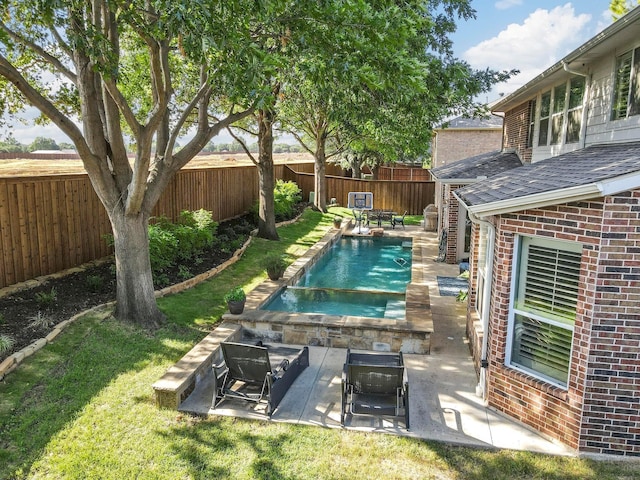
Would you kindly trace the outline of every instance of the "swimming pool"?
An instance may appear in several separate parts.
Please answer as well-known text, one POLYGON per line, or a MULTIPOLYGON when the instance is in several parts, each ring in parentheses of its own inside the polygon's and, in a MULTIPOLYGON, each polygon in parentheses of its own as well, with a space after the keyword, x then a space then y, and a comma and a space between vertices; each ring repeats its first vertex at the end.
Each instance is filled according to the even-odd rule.
POLYGON ((284 289, 270 301, 260 308, 264 310, 342 315, 350 315, 377 318, 405 319, 405 292, 407 284, 411 281, 411 272, 412 242, 404 238, 379 238, 343 237, 332 246, 306 273, 295 286, 284 289))

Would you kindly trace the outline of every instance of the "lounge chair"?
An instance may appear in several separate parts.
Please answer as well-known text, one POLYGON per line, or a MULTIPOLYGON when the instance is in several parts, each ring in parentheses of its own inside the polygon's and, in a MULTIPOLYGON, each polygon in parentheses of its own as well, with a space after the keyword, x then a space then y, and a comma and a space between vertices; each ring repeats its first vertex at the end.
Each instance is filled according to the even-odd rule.
POLYGON ((347 349, 347 356, 343 371, 342 384, 341 426, 345 424, 345 416, 350 415, 404 416, 406 430, 410 429, 409 412, 409 386, 406 371, 401 353, 353 353, 347 349))
POLYGON ((222 342, 221 347, 224 361, 224 365, 214 365, 214 390, 211 408, 215 409, 223 400, 236 399, 257 403, 266 403, 266 413, 270 418, 291 385, 299 375, 309 364, 309 349, 305 346, 290 359, 284 359, 274 370, 272 368, 267 347, 262 346, 261 342, 257 345, 228 342, 222 342))
POLYGON ((407 214, 406 210, 402 216, 392 216, 391 222, 392 226, 393 229, 396 225, 401 224, 403 228, 404 229, 405 229, 405 225, 404 221, 407 214))

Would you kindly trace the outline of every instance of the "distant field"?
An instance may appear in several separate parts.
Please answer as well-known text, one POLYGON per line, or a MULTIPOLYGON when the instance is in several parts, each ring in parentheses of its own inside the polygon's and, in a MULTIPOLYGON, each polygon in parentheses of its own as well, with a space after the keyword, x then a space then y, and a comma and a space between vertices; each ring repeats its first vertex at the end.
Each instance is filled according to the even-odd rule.
MULTIPOLYGON (((82 162, 78 159, 0 159, 0 177, 43 175, 75 174, 84 173, 82 162)), ((222 167, 232 165, 250 165, 251 161, 247 155, 243 154, 208 154, 195 157, 185 168, 222 167)), ((303 160, 312 161, 313 157, 306 153, 281 153, 274 155, 274 162, 281 163, 303 160)))

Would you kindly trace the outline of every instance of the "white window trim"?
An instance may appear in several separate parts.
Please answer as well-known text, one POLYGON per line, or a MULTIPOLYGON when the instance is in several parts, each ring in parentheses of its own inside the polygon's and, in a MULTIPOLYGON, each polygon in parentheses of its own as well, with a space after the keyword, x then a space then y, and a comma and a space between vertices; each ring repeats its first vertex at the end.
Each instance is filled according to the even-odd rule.
MULTIPOLYGON (((524 237, 534 238, 542 243, 551 244, 558 246, 568 246, 573 242, 565 242, 557 240, 540 237, 533 237, 518 235, 514 235, 514 244, 513 255, 511 264, 512 268, 510 284, 510 298, 509 302, 506 347, 505 356, 505 366, 533 377, 562 389, 568 390, 568 381, 571 375, 574 344, 575 339, 574 332, 575 324, 570 327, 572 334, 571 346, 569 356, 569 362, 567 379, 567 383, 561 382, 556 379, 547 376, 537 371, 526 368, 516 364, 512 363, 512 352, 515 330, 515 315, 521 313, 515 306, 517 291, 518 281, 520 273, 520 256, 524 237)), ((531 312, 522 312, 527 316, 569 330, 566 323, 558 322, 546 317, 541 317, 531 312)))
MULTIPOLYGON (((640 45, 636 45, 629 50, 617 55, 613 58, 613 62, 611 82, 610 105, 609 110, 608 121, 613 123, 622 122, 626 122, 636 117, 640 117, 640 112, 633 115, 629 115, 629 96, 634 94, 632 88, 633 84, 634 68, 638 59, 636 58, 640 53, 640 45), (631 54, 631 65, 629 83, 630 81, 629 92, 627 99, 627 114, 623 117, 613 118, 616 97, 617 79, 617 70, 618 60, 627 54, 631 54)), ((636 87, 640 90, 640 84, 636 87)))
POLYGON ((539 93, 536 97, 536 108, 535 129, 533 145, 533 150, 564 150, 565 146, 572 148, 582 148, 584 143, 586 124, 586 106, 589 95, 589 83, 588 78, 583 77, 585 83, 581 107, 569 108, 571 80, 581 75, 573 75, 566 79, 565 83, 559 83, 552 86, 539 93), (564 92, 565 100, 563 112, 554 115, 562 115, 562 125, 560 135, 560 142, 556 143, 552 143, 553 124, 553 108, 555 101, 555 90, 562 85, 565 87, 564 92), (568 124, 568 118, 569 112, 577 110, 579 108, 581 109, 581 120, 579 137, 577 142, 567 143, 566 139, 568 124), (547 134, 547 143, 543 145, 539 145, 542 100, 542 96, 548 92, 550 96, 549 116, 544 118, 548 119, 547 134))

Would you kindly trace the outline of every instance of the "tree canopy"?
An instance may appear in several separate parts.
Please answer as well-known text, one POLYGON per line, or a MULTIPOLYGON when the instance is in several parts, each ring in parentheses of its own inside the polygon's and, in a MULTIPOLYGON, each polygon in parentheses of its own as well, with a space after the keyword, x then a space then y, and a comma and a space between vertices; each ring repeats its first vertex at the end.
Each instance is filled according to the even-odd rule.
POLYGON ((473 96, 503 76, 492 71, 478 72, 452 57, 449 34, 454 31, 456 19, 474 16, 468 0, 413 0, 402 2, 383 0, 216 1, 210 0, 76 0, 37 2, 26 0, 0 0, 0 87, 5 93, 0 99, 0 113, 14 113, 30 103, 71 139, 112 224, 118 283, 116 317, 155 327, 163 318, 155 302, 148 251, 147 229, 150 213, 173 175, 205 147, 218 132, 256 112, 271 125, 278 119, 311 138, 317 166, 317 198, 323 201, 325 151, 329 137, 337 148, 361 138, 390 156, 409 151, 419 152, 429 137, 430 125, 448 109, 468 104, 473 96), (133 159, 127 157, 128 145, 133 145, 133 159))

